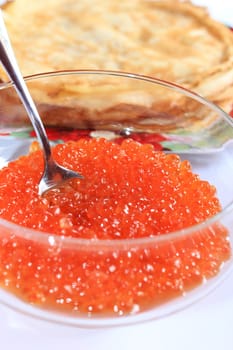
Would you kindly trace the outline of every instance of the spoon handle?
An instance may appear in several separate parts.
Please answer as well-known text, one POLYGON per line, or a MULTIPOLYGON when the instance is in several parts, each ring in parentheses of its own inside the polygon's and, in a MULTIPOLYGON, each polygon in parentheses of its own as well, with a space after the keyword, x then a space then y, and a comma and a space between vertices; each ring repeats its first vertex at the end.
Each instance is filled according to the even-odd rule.
POLYGON ((29 92, 26 84, 22 76, 15 57, 8 35, 3 18, 2 12, 0 9, 0 60, 4 69, 12 82, 14 83, 14 86, 28 114, 37 136, 41 144, 44 151, 44 156, 46 160, 49 160, 51 156, 51 150, 44 126, 38 113, 37 109, 29 92))

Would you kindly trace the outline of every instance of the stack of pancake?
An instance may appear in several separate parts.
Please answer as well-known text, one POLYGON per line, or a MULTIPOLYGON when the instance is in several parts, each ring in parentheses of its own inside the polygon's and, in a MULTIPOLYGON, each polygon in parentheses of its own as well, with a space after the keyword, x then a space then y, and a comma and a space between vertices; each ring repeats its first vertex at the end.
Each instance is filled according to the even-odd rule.
MULTIPOLYGON (((4 16, 20 67, 25 76, 37 73, 57 70, 78 69, 105 69, 125 71, 143 74, 177 83, 198 93, 221 106, 228 112, 232 107, 233 99, 233 33, 223 24, 212 19, 205 8, 195 6, 190 2, 175 0, 149 1, 145 0, 94 0, 42 0, 38 1, 16 0, 5 5, 3 9, 4 16)), ((7 79, 3 71, 0 71, 0 76, 3 81, 7 79)), ((47 88, 48 97, 50 88, 48 84, 47 88)), ((105 93, 111 94, 111 90, 105 93)))

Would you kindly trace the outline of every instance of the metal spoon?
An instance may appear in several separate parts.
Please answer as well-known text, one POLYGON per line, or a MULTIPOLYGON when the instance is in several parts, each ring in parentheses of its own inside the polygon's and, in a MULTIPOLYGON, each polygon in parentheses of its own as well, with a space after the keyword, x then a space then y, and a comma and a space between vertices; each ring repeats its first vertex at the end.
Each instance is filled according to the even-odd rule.
POLYGON ((0 9, 0 60, 7 74, 13 83, 16 90, 26 110, 43 150, 45 163, 43 175, 39 183, 39 194, 41 195, 50 189, 55 187, 72 178, 83 178, 81 174, 65 168, 59 165, 54 161, 46 132, 36 107, 26 85, 22 76, 15 57, 14 54, 3 19, 2 11, 0 9))

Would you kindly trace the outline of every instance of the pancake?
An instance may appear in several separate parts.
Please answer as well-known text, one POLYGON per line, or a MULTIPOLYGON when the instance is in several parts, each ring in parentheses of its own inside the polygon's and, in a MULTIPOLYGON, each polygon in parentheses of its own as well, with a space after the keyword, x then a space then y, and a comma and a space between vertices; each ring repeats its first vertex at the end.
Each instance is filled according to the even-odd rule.
MULTIPOLYGON (((198 93, 221 106, 227 111, 231 110, 233 86, 233 36, 230 30, 210 17, 205 8, 196 6, 189 2, 174 0, 153 1, 131 0, 94 0, 44 0, 38 1, 16 0, 4 6, 4 16, 9 33, 21 70, 25 76, 37 73, 58 70, 81 69, 105 69, 125 71, 143 74, 177 83, 198 93)), ((38 100, 43 101, 43 105, 55 105, 65 109, 65 98, 62 99, 61 86, 57 87, 57 101, 54 92, 54 84, 46 84, 42 91, 36 88, 36 83, 30 87, 35 90, 38 100), (53 97, 51 100, 51 92, 53 88, 53 97)), ((119 87, 111 86, 105 81, 97 90, 105 94, 107 103, 99 107, 100 110, 114 110, 118 107, 117 100, 114 96, 119 87)), ((88 92, 88 85, 83 81, 62 87, 66 92, 79 92, 81 108, 89 108, 87 100, 88 92)), ((58 108, 56 117, 48 118, 50 123, 55 124, 63 117, 59 117, 58 108)), ((124 90, 126 110, 131 103, 131 99, 124 90)), ((101 114, 104 119, 112 119, 111 112, 101 114)), ((99 118, 100 114, 96 113, 91 116, 92 121, 99 118)), ((164 104, 162 93, 156 102, 164 104)), ((7 78, 2 70, 0 76, 4 82, 7 78)), ((71 117, 69 122, 71 126, 76 123, 71 117)), ((130 113, 129 118, 135 118, 135 113, 130 113)), ((181 106, 181 112, 187 107, 181 106)), ((142 102, 145 96, 141 94, 142 102)), ((144 100, 148 102, 148 95, 144 100)))

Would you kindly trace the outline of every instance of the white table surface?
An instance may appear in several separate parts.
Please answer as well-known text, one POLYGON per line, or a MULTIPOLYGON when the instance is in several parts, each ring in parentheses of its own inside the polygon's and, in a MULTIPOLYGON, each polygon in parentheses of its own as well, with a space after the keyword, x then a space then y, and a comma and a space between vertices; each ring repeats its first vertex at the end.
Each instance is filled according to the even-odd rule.
MULTIPOLYGON (((163 319, 138 325, 108 329, 88 330, 69 327, 65 327, 35 320, 31 318, 17 314, 10 310, 0 305, 0 350, 41 350, 54 349, 58 350, 65 349, 89 350, 93 349, 98 350, 152 349, 161 350, 168 350, 172 349, 177 350, 233 350, 233 274, 231 274, 226 281, 207 297, 185 310, 163 319)), ((233 25, 233 0, 194 0, 195 3, 208 6, 213 17, 227 24, 233 25)))

